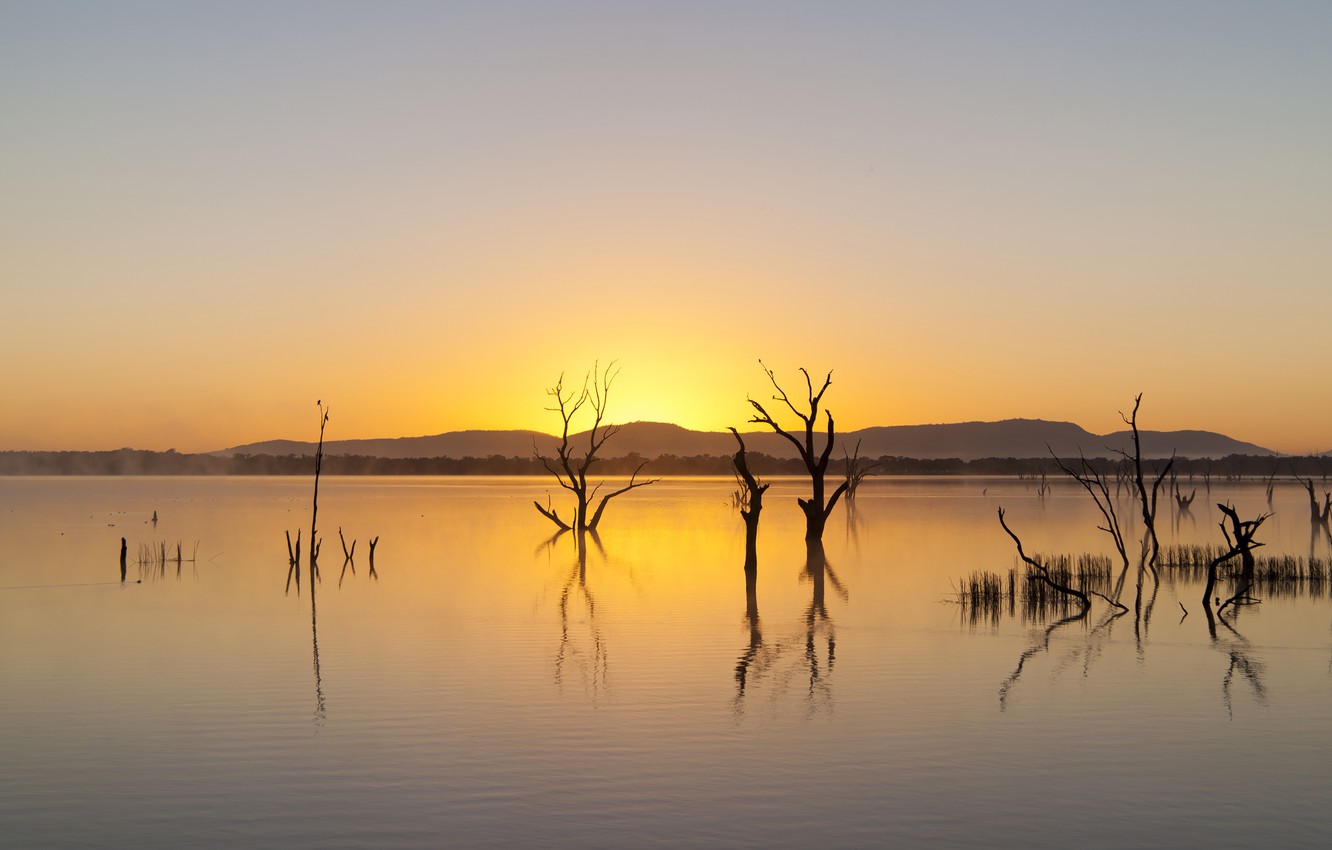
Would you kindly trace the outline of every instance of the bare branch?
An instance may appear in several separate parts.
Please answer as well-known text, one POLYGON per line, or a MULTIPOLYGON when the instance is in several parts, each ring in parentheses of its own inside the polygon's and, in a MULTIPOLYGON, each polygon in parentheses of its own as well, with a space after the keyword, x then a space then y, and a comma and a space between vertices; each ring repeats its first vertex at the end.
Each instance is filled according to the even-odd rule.
POLYGON ((648 462, 644 461, 635 470, 626 486, 611 492, 603 496, 590 522, 587 527, 589 532, 595 532, 605 509, 610 500, 633 489, 655 483, 662 479, 655 478, 640 482, 636 481, 637 475, 648 462))
MULTIPOLYGON (((1021 541, 1005 522, 1005 512, 1001 506, 998 510, 998 517, 1002 528, 1015 543, 1020 559, 1035 571, 1035 575, 1054 590, 1078 599, 1082 605, 1082 616, 1086 614, 1090 607, 1090 603, 1086 594, 1082 592, 1055 582, 1045 566, 1026 554, 1021 541)), ((1122 608, 1118 603, 1112 603, 1122 608)))

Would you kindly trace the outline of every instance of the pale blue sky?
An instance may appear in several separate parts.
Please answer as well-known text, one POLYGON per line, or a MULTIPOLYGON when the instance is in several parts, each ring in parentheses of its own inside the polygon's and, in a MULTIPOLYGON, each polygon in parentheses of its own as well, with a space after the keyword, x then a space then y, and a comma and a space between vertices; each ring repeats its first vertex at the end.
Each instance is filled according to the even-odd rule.
POLYGON ((621 357, 620 418, 668 419, 706 429, 743 421, 745 394, 764 392, 757 356, 781 371, 837 369, 831 401, 845 427, 1031 416, 1111 430, 1138 390, 1151 427, 1208 428, 1291 452, 1332 448, 1326 356, 1332 233, 1332 3, 1085 3, 0 3, 0 13, 0 268, 6 306, 0 319, 0 448, 214 448, 255 439, 307 436, 313 398, 334 399, 339 437, 388 436, 477 427, 548 427, 541 391, 561 372, 621 357))

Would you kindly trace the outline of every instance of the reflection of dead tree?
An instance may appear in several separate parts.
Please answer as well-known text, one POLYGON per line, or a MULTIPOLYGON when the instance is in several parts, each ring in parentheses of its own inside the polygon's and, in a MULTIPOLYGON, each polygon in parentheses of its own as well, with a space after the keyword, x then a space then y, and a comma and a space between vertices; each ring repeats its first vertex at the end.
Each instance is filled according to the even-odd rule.
POLYGON ((1000 709, 1005 710, 1009 692, 1020 678, 1028 661, 1038 654, 1048 651, 1051 637, 1057 630, 1071 623, 1085 620, 1090 608, 1089 594, 1097 596, 1109 602, 1116 610, 1108 614, 1094 632, 1101 630, 1128 610, 1116 601, 1094 590, 1081 591, 1056 581, 1047 567, 1039 561, 1027 555, 1019 538, 1006 524, 1002 507, 997 510, 1001 526, 1015 543, 1020 559, 1033 570, 1028 577, 1034 577, 1058 592, 1076 599, 1080 604, 1080 610, 1052 623, 1044 629, 1037 641, 1020 655, 1016 668, 1001 684, 999 691, 1000 709))
POLYGON ((1266 702, 1266 689, 1262 679, 1264 664, 1250 656, 1250 644, 1231 624, 1218 617, 1213 617, 1209 609, 1204 605, 1207 616, 1209 635, 1213 646, 1228 657, 1229 662, 1221 684, 1223 702, 1229 715, 1233 720, 1233 687, 1237 673, 1239 678, 1248 683, 1253 692, 1255 700, 1261 705, 1266 702), (1218 623, 1231 634, 1227 639, 1219 635, 1216 627, 1218 623))
POLYGON ((589 489, 588 472, 606 441, 620 430, 620 426, 603 424, 607 408, 610 388, 619 370, 613 361, 603 374, 597 365, 586 377, 580 391, 564 391, 563 374, 547 394, 555 400, 555 406, 547 409, 560 415, 562 422, 561 440, 554 459, 546 458, 537 451, 536 456, 564 490, 570 491, 575 496, 575 511, 572 519, 567 523, 549 503, 545 506, 533 501, 537 510, 562 529, 582 531, 595 531, 610 500, 633 489, 655 483, 659 478, 637 483, 636 477, 646 463, 639 464, 632 474, 628 485, 604 495, 590 519, 587 510, 603 483, 598 483, 589 489), (593 418, 586 451, 580 458, 570 442, 571 421, 585 407, 590 407, 593 418))
POLYGON ((763 495, 770 485, 765 483, 761 484, 748 467, 744 442, 736 429, 730 428, 739 444, 739 450, 732 458, 735 471, 744 487, 740 510, 746 529, 746 543, 744 569, 747 576, 757 573, 757 536, 763 495))
MULTIPOLYGON (((560 687, 564 685, 566 662, 572 661, 579 671, 585 688, 590 690, 594 697, 603 691, 607 686, 609 668, 608 651, 597 621, 596 601, 587 583, 587 535, 599 544, 594 533, 588 532, 577 540, 577 556, 561 588, 558 605, 560 620, 560 642, 554 661, 555 684, 560 687), (587 623, 590 652, 581 646, 570 624, 579 620, 575 610, 581 603, 583 614, 582 620, 587 623)), ((560 536, 558 532, 551 542, 560 536)))
POLYGON ((1054 632, 1067 624, 1085 619, 1086 609, 1080 612, 1063 618, 1047 626, 1042 632, 1039 639, 1020 655, 1016 668, 1001 684, 998 692, 1001 712, 1006 709, 1008 693, 1018 682, 1028 661, 1040 653, 1048 651, 1051 637, 1054 632))
POLYGON ((816 455, 814 431, 818 421, 819 406, 824 394, 831 383, 831 370, 827 375, 820 389, 815 393, 808 370, 801 368, 807 387, 808 414, 794 406, 787 393, 778 383, 773 372, 759 361, 776 391, 773 400, 781 402, 802 421, 804 428, 804 441, 784 430, 760 403, 752 398, 748 401, 757 413, 749 422, 767 425, 795 446, 811 480, 811 499, 796 499, 806 518, 806 541, 821 541, 826 522, 838 500, 849 486, 844 480, 826 501, 824 479, 835 442, 835 429, 833 417, 829 411, 825 411, 827 426, 827 441, 822 451, 816 455))
POLYGON ((760 681, 772 681, 773 687, 771 696, 775 700, 790 690, 794 681, 799 680, 804 684, 804 698, 809 715, 832 709, 831 675, 836 665, 836 633, 826 605, 826 588, 829 583, 845 600, 847 593, 827 560, 821 543, 807 545, 806 562, 800 578, 812 584, 811 601, 801 618, 799 631, 790 637, 774 641, 767 641, 760 625, 753 575, 746 576, 746 626, 750 636, 737 661, 735 672, 737 687, 734 709, 738 715, 743 712, 747 691, 760 681))
MULTIPOLYGON (((998 693, 1001 711, 1006 710, 1008 697, 1011 691, 1018 683, 1028 663, 1037 656, 1050 650, 1051 639, 1056 632, 1068 625, 1085 619, 1085 613, 1075 613, 1053 622, 1040 631, 1030 647, 1023 651, 1013 672, 1001 683, 998 693)), ((1068 660, 1074 660, 1080 655, 1084 656, 1083 675, 1088 675, 1093 661, 1100 653, 1099 646, 1100 638, 1108 633, 1113 623, 1127 611, 1121 607, 1115 610, 1109 611, 1101 621, 1085 633, 1086 641, 1084 645, 1073 647, 1068 660)))
POLYGON ((735 669, 735 677, 737 685, 737 711, 740 707, 739 702, 743 697, 750 669, 759 661, 760 654, 764 649, 761 624, 757 600, 757 572, 746 570, 746 606, 744 622, 748 632, 748 644, 739 657, 735 669))
POLYGON ((317 616, 315 583, 312 576, 310 587, 312 639, 312 663, 316 700, 314 719, 316 726, 323 726, 326 716, 326 706, 322 683, 320 659, 317 634, 317 616))
POLYGON ((865 478, 873 475, 875 470, 881 465, 879 461, 870 462, 867 458, 860 458, 859 453, 861 442, 859 439, 853 452, 848 456, 843 449, 845 466, 844 475, 846 486, 846 498, 849 506, 855 499, 859 487, 865 478))

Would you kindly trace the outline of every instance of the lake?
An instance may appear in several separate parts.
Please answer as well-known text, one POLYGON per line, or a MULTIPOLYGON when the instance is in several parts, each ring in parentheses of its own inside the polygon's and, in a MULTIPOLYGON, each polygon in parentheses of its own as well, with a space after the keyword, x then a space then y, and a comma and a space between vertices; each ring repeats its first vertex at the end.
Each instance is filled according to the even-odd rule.
MULTIPOLYGON (((532 508, 559 490, 536 478, 323 478, 319 495, 320 579, 312 588, 307 564, 288 583, 287 530, 308 550, 311 480, 283 478, 0 478, 0 845, 16 847, 862 847, 887 844, 944 847, 1325 847, 1332 838, 1332 603, 1322 583, 1268 589, 1209 629, 1196 577, 1163 571, 1150 618, 1112 613, 1098 598, 1087 619, 1051 627, 1060 617, 964 610, 955 596, 963 576, 1014 569, 1016 551, 995 518, 1000 505, 1030 553, 1114 553, 1085 492, 1061 480, 1041 499, 1033 481, 997 478, 869 479, 849 512, 839 505, 825 535, 826 564, 807 558, 797 480, 778 479, 764 499, 756 590, 746 597, 743 528, 726 479, 668 479, 615 500, 597 538, 581 549, 532 508), (120 583, 120 538, 129 544, 128 581, 120 583), (356 556, 345 570, 339 527, 356 556)), ((1164 496, 1159 524, 1163 544, 1222 543, 1216 501, 1231 501, 1246 519, 1268 509, 1263 483, 1200 482, 1192 516, 1177 517, 1164 496)), ((1326 539, 1312 536, 1305 490, 1290 481, 1278 483, 1260 554, 1328 557, 1326 539)))

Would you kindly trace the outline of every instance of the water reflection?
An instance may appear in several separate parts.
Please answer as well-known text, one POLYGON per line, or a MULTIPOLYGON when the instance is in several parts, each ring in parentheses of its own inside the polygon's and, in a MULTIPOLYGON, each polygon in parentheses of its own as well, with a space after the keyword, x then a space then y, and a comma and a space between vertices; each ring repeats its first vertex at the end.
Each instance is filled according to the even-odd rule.
MULTIPOLYGON (((1113 624, 1128 612, 1125 608, 1112 608, 1104 614, 1098 624, 1085 632, 1083 641, 1065 646, 1061 659, 1053 665, 1056 671, 1072 666, 1078 659, 1082 660, 1082 676, 1087 676, 1095 659, 1101 655, 1106 641, 1112 637, 1113 624)), ((1039 655, 1050 652, 1052 636, 1074 623, 1084 623, 1088 617, 1088 610, 1080 610, 1049 624, 1036 635, 1031 645, 1020 654, 1015 669, 1001 684, 998 690, 1000 711, 1006 711, 1010 692, 1019 682, 1029 662, 1039 655)))
POLYGON ((1214 615, 1209 606, 1203 605, 1211 645, 1227 657, 1228 665, 1221 682, 1222 699, 1229 716, 1233 719, 1234 713, 1233 691, 1236 677, 1248 684, 1257 703, 1261 705, 1266 704, 1266 689, 1263 682, 1264 664, 1253 657, 1251 644, 1232 624, 1219 615, 1214 615), (1224 631, 1218 632, 1218 624, 1224 631))
POLYGON ((756 585, 757 571, 746 571, 746 605, 744 621, 749 637, 735 665, 736 694, 732 706, 737 717, 743 716, 747 697, 756 685, 766 684, 771 686, 770 700, 778 701, 791 694, 796 682, 801 684, 800 700, 804 703, 807 716, 831 712, 833 705, 832 676, 836 663, 836 627, 827 607, 826 588, 830 584, 844 601, 849 595, 829 561, 821 541, 807 542, 805 563, 797 580, 811 584, 811 598, 794 629, 785 636, 774 640, 765 639, 759 614, 756 585))
POLYGON ((313 719, 317 727, 322 727, 326 719, 326 706, 322 683, 318 638, 316 591, 319 577, 317 565, 312 561, 310 565, 310 590, 312 641, 312 662, 315 690, 315 707, 313 719))
POLYGON ((571 670, 575 670, 584 690, 596 702, 609 687, 609 656, 607 644, 597 618, 597 602, 588 580, 588 563, 589 545, 594 546, 605 561, 605 550, 596 531, 573 532, 561 529, 541 546, 553 557, 562 539, 567 538, 573 543, 573 557, 561 570, 557 606, 559 617, 559 640, 553 661, 554 681, 562 691, 571 670))

